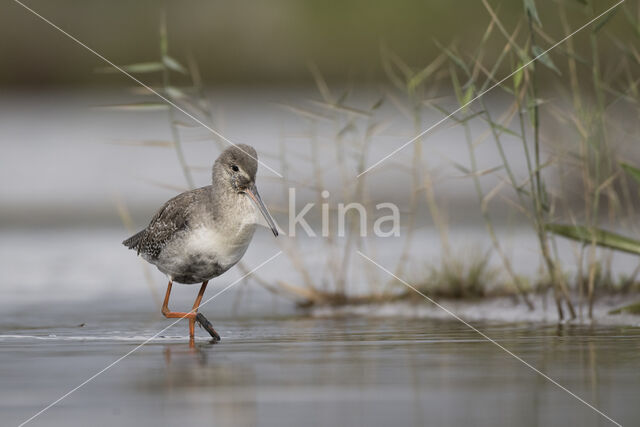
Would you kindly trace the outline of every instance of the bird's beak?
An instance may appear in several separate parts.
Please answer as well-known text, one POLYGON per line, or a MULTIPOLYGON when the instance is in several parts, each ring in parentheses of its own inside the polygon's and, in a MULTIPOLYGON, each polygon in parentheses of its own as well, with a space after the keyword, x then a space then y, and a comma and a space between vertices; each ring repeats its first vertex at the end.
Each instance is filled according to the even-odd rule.
POLYGON ((278 236, 278 231, 275 222, 262 201, 255 184, 254 184, 245 190, 245 192, 251 199, 253 201, 264 217, 269 226, 276 237, 278 236))

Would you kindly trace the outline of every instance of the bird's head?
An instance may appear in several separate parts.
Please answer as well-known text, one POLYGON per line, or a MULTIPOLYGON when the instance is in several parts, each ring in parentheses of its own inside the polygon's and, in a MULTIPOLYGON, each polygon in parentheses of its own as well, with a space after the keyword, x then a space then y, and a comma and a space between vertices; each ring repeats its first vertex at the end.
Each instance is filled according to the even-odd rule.
POLYGON ((245 195, 251 199, 257 208, 263 215, 269 227, 276 237, 278 235, 278 231, 274 221, 260 197, 255 183, 258 165, 257 154, 254 148, 248 145, 243 144, 239 144, 228 148, 222 152, 214 164, 212 176, 214 186, 221 185, 236 193, 245 195))

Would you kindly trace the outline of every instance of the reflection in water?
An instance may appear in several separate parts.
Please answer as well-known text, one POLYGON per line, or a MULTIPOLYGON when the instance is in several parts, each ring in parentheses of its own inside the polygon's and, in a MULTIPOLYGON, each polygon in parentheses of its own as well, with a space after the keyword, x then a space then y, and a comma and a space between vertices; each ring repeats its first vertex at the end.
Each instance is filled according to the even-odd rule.
POLYGON ((184 344, 175 344, 165 345, 163 350, 165 364, 165 368, 158 379, 163 384, 157 384, 155 380, 145 386, 148 392, 153 389, 162 390, 163 394, 184 395, 187 406, 198 412, 198 417, 206 418, 208 413, 211 420, 227 420, 235 425, 244 426, 256 425, 256 397, 247 396, 243 399, 229 399, 218 400, 211 391, 229 384, 240 375, 252 377, 251 372, 253 366, 249 365, 227 369, 224 364, 215 363, 216 352, 214 347, 219 343, 212 341, 196 343, 192 346, 184 344))

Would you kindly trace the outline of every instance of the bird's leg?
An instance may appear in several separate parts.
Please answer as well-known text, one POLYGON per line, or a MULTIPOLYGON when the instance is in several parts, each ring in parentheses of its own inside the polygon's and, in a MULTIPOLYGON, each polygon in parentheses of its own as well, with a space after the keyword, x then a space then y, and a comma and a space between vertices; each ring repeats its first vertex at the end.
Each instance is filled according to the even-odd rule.
POLYGON ((198 309, 204 294, 208 281, 204 281, 202 285, 198 295, 193 305, 192 312, 196 314, 195 318, 193 319, 190 318, 190 329, 191 331, 196 321, 209 333, 214 340, 219 341, 221 339, 219 335, 212 326, 205 316, 200 313, 198 313, 198 309))
POLYGON ((162 308, 162 314, 168 318, 185 318, 189 319, 189 327, 190 345, 193 345, 195 330, 195 322, 197 321, 214 339, 218 341, 221 339, 217 332, 213 328, 208 320, 201 314, 197 312, 207 286, 208 282, 203 282, 192 309, 190 312, 171 312, 168 306, 172 285, 172 281, 169 281, 162 308))
POLYGON ((165 317, 170 318, 188 318, 190 322, 190 338, 193 339, 194 335, 194 324, 196 316, 196 312, 187 312, 189 313, 181 312, 174 312, 169 310, 168 304, 171 291, 172 287, 172 280, 169 281, 162 308, 162 313, 165 317))
POLYGON ((202 299, 208 283, 208 281, 202 282, 202 284, 191 311, 195 315, 189 318, 189 326, 190 336, 193 337, 194 335, 194 330, 196 318, 198 311, 198 309, 202 299))

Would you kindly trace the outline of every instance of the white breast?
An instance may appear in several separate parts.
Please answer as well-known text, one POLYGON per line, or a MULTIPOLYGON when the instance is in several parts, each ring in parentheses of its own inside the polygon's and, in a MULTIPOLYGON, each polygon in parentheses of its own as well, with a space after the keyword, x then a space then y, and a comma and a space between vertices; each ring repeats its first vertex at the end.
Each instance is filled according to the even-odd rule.
POLYGON ((188 254, 210 257, 222 267, 226 269, 238 262, 242 257, 246 251, 252 237, 255 225, 246 225, 235 234, 228 234, 211 227, 199 227, 191 231, 188 239, 185 243, 184 250, 188 254))

